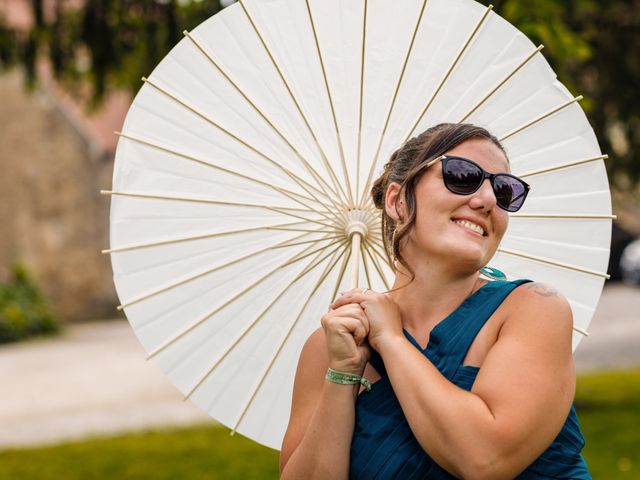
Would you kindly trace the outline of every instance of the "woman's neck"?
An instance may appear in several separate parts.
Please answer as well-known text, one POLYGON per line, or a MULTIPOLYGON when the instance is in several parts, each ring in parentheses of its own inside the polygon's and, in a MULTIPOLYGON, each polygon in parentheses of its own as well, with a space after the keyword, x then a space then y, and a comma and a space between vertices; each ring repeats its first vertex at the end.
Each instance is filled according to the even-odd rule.
POLYGON ((397 304, 400 310, 404 327, 413 332, 429 330, 455 309, 486 282, 480 278, 477 272, 469 274, 456 274, 433 265, 427 268, 416 269, 414 280, 410 282, 410 277, 404 268, 400 267, 392 290, 399 289, 390 293, 391 297, 397 304))

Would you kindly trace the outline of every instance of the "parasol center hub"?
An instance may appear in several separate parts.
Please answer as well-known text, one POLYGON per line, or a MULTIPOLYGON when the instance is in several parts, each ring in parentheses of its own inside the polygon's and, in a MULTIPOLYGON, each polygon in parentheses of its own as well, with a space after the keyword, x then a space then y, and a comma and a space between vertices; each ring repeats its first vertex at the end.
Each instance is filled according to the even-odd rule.
POLYGON ((344 228, 345 233, 347 238, 351 238, 355 234, 359 234, 363 239, 366 238, 369 232, 369 228, 367 224, 367 220, 368 212, 360 210, 352 210, 347 213, 344 228))

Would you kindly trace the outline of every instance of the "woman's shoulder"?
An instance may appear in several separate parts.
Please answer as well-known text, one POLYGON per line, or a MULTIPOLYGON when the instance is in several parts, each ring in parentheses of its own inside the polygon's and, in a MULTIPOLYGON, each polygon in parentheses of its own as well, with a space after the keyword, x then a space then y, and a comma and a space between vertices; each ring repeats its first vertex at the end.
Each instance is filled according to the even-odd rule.
POLYGON ((325 333, 323 328, 319 327, 310 334, 302 348, 299 359, 298 370, 302 369, 308 372, 310 370, 317 372, 325 373, 328 365, 328 359, 325 333))
POLYGON ((550 285, 541 282, 531 281, 526 281, 517 285, 504 302, 505 312, 508 323, 514 324, 519 328, 528 331, 532 330, 538 332, 546 337, 551 336, 571 337, 573 325, 573 317, 569 302, 563 295, 550 285))
POLYGON ((540 282, 522 279, 523 280, 514 280, 508 283, 517 284, 509 297, 514 302, 521 304, 534 304, 538 306, 547 306, 551 308, 566 309, 570 311, 570 307, 566 298, 555 288, 547 284, 540 282))

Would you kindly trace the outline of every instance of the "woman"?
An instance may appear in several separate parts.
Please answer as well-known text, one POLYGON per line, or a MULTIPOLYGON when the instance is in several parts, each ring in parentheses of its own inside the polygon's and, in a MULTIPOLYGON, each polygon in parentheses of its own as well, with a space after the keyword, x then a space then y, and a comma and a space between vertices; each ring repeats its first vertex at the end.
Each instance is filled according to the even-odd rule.
POLYGON ((572 314, 566 299, 548 287, 525 280, 486 282, 479 272, 494 255, 508 225, 508 213, 521 207, 529 186, 510 174, 490 175, 510 171, 506 154, 498 140, 482 128, 465 124, 441 124, 408 141, 392 157, 372 190, 374 202, 382 211, 385 245, 395 259, 397 271, 393 289, 384 294, 357 288, 341 295, 322 318, 322 327, 312 334, 302 350, 295 381, 291 415, 281 452, 282 479, 459 478, 591 478, 580 452, 584 444, 572 404, 575 388, 575 374, 572 356, 572 314), (362 387, 371 382, 370 392, 362 387))

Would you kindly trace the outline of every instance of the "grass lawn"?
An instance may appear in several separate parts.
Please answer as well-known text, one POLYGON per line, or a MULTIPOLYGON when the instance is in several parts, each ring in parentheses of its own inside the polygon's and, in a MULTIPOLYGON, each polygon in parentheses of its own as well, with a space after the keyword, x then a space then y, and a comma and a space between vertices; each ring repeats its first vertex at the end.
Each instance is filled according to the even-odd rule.
POLYGON ((0 479, 23 480, 78 480, 119 479, 179 480, 278 479, 278 452, 259 445, 239 435, 230 436, 228 429, 208 425, 194 428, 166 430, 108 438, 100 438, 48 447, 32 449, 8 450, 0 453, 0 479))
POLYGON ((575 404, 583 433, 586 439, 586 445, 583 453, 594 479, 640 479, 640 370, 634 370, 587 375, 579 377, 578 381, 575 404))
MULTIPOLYGON (((260 446, 240 436, 230 437, 227 429, 207 427, 160 431, 89 440, 42 448, 7 450, 0 452, 0 479, 33 480, 155 479, 199 479, 276 479, 278 474, 278 452, 260 446)), ((579 377, 576 402, 582 429, 587 441, 584 453, 594 479, 640 479, 640 370, 586 375, 579 377)))

